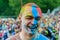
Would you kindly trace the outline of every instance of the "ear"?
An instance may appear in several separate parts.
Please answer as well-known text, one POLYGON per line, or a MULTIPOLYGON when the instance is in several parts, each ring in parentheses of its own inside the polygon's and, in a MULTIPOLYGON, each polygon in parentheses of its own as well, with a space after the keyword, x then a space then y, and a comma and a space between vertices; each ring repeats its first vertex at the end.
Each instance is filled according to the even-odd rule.
POLYGON ((20 21, 22 22, 22 18, 23 17, 19 16, 20 21))
POLYGON ((17 19, 18 19, 19 22, 23 21, 21 20, 21 16, 19 15, 17 19))

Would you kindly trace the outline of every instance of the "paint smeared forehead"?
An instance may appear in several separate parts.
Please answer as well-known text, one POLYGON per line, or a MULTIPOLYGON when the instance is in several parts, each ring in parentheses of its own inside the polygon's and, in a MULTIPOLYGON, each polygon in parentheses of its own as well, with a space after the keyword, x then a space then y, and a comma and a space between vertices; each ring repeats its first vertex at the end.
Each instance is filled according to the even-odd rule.
POLYGON ((42 17, 42 13, 40 8, 33 5, 31 6, 26 6, 23 10, 24 13, 23 14, 27 16, 28 15, 35 17, 37 16, 42 17))
POLYGON ((30 6, 25 6, 27 7, 23 8, 24 9, 23 12, 23 16, 29 16, 27 15, 32 16, 32 11, 31 13, 32 10, 30 6))
POLYGON ((42 17, 42 13, 40 8, 35 6, 36 5, 32 5, 32 12, 33 16, 37 16, 42 17))

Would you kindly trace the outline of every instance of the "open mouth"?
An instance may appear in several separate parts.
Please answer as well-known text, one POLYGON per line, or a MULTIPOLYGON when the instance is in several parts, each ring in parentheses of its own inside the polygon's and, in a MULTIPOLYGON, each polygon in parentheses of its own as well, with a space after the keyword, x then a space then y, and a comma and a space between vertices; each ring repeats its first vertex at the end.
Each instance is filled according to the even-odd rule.
POLYGON ((34 30, 38 28, 38 25, 27 25, 27 29, 30 30, 34 30))
POLYGON ((39 26, 35 25, 37 26, 30 26, 27 28, 31 29, 35 29, 39 26))
POLYGON ((28 31, 30 32, 34 32, 37 28, 38 27, 28 27, 28 31))

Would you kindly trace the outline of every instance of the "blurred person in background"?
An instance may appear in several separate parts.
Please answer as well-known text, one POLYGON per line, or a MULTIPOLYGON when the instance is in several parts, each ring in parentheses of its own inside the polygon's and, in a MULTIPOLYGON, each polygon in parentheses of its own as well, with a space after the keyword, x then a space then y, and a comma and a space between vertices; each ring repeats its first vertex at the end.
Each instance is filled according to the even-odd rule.
POLYGON ((2 29, 2 20, 0 18, 0 32, 2 29))
POLYGON ((6 40, 49 40, 49 39, 40 33, 38 33, 38 29, 40 26, 40 18, 42 17, 42 13, 41 10, 36 4, 32 3, 27 3, 27 4, 23 6, 20 13, 21 23, 21 29, 22 27, 21 32, 17 33, 16 35, 12 36, 6 40))

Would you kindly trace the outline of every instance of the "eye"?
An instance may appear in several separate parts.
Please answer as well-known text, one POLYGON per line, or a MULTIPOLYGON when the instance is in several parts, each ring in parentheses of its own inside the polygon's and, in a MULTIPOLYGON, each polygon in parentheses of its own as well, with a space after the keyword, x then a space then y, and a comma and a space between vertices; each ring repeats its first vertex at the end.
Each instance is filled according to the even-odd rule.
POLYGON ((30 20, 34 18, 32 16, 28 16, 24 18, 30 20))
POLYGON ((29 17, 25 18, 29 20, 34 19, 30 17, 29 17))
POLYGON ((39 21, 40 19, 40 17, 34 17, 36 18, 34 19, 39 21))
POLYGON ((34 18, 32 17, 27 17, 24 19, 31 20, 34 18))

